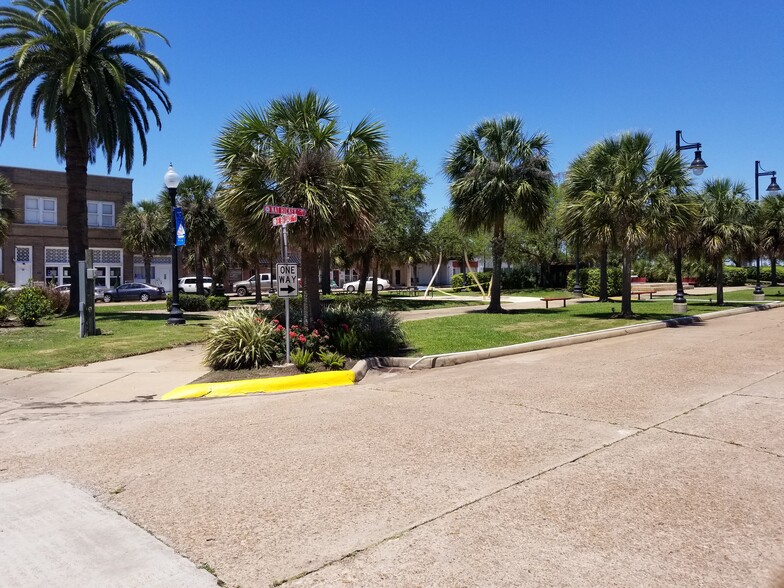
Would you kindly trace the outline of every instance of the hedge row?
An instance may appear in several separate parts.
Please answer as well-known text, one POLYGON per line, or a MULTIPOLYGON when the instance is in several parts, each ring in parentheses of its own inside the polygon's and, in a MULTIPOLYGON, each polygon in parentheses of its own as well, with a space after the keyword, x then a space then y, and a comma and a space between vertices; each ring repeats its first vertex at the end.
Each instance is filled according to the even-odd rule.
MULTIPOLYGON (((204 296, 196 294, 185 294, 181 293, 179 296, 179 303, 181 311, 194 312, 212 310, 224 310, 229 308, 229 299, 224 296, 204 296)), ((167 293, 166 301, 168 310, 171 310, 172 300, 172 295, 167 293)))
MULTIPOLYGON (((582 291, 591 296, 598 296, 600 291, 600 268, 580 268, 580 280, 582 291)), ((622 282, 622 275, 621 268, 615 267, 609 267, 607 271, 608 276, 608 296, 616 296, 621 294, 622 282)), ((571 270, 567 276, 567 289, 571 291, 573 289, 575 281, 575 270, 571 270)))

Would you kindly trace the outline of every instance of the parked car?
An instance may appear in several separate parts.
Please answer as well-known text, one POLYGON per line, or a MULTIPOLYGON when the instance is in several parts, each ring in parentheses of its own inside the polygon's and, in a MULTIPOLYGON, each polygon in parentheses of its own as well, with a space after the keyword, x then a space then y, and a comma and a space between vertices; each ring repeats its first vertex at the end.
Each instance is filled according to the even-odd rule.
MULTIPOLYGON (((256 287, 256 276, 252 276, 247 280, 239 281, 233 284, 233 291, 239 296, 245 296, 249 294, 255 293, 256 287)), ((277 284, 277 280, 272 278, 270 273, 260 273, 260 286, 262 292, 270 292, 274 290, 277 284)))
MULTIPOLYGON (((197 278, 193 276, 189 277, 184 277, 179 279, 178 288, 181 293, 191 293, 193 294, 197 293, 197 278)), ((222 289, 222 285, 216 283, 214 288, 213 285, 213 281, 212 277, 205 276, 203 279, 204 294, 209 295, 214 290, 222 289)))
MULTIPOLYGON (((101 286, 95 286, 94 289, 94 300, 97 301, 103 300, 104 294, 108 288, 101 286)), ((56 291, 61 292, 65 294, 70 294, 70 285, 61 285, 54 288, 56 291)))
POLYGON ((157 300, 164 299, 166 295, 165 289, 161 287, 157 287, 146 284, 138 283, 127 283, 105 291, 103 295, 104 302, 111 302, 115 300, 138 300, 146 302, 150 300, 157 300))
MULTIPOLYGON (((351 282, 344 283, 344 290, 347 292, 353 292, 358 290, 360 282, 359 280, 351 282)), ((377 283, 378 291, 390 288, 390 284, 388 280, 381 278, 377 278, 377 283)), ((368 278, 365 284, 365 291, 370 292, 373 286, 373 282, 372 278, 368 278)))

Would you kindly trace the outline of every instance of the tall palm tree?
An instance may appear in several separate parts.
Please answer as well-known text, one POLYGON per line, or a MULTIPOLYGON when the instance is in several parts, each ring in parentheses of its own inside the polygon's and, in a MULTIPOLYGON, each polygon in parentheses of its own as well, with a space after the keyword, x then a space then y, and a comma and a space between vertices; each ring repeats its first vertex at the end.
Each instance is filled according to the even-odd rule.
POLYGON ((276 236, 269 216, 262 211, 265 204, 284 205, 307 209, 307 215, 287 228, 292 243, 300 248, 303 289, 303 319, 308 325, 321 315, 318 277, 320 253, 337 243, 347 231, 364 232, 381 202, 381 188, 389 166, 386 150, 386 136, 382 124, 365 118, 344 134, 340 131, 337 108, 331 101, 311 91, 304 95, 296 94, 274 100, 264 109, 248 108, 236 113, 222 130, 216 142, 216 154, 226 185, 219 196, 222 208, 241 235, 256 231, 264 241, 274 242, 276 236))
POLYGON ((722 306, 723 302, 723 269, 726 257, 742 249, 754 238, 754 227, 751 220, 753 205, 749 200, 746 186, 741 182, 735 182, 725 178, 706 181, 699 199, 700 207, 699 244, 708 260, 713 263, 716 271, 717 303, 722 306))
POLYGON ((763 199, 761 207, 762 224, 763 228, 762 233, 762 245, 767 253, 771 263, 771 286, 778 286, 776 267, 777 259, 781 258, 784 254, 784 195, 778 194, 774 196, 768 196, 763 199))
MULTIPOLYGON (((177 190, 178 205, 182 207, 187 238, 186 243, 187 257, 191 259, 192 265, 196 279, 197 294, 204 295, 204 288, 205 260, 211 257, 214 249, 226 236, 227 228, 222 214, 218 207, 212 182, 206 177, 195 175, 187 175, 182 178, 177 190)), ((163 207, 170 203, 168 190, 164 189, 159 196, 159 202, 163 207)))
MULTIPOLYGON (((79 260, 85 260, 85 251, 88 247, 86 189, 88 163, 94 163, 99 148, 105 153, 109 171, 115 159, 130 173, 134 159, 136 134, 146 163, 146 134, 150 129, 148 111, 160 129, 161 123, 156 101, 169 113, 171 104, 161 84, 169 81, 169 75, 162 62, 145 48, 145 36, 150 35, 166 40, 157 31, 107 19, 111 12, 127 0, 12 0, 11 7, 0 7, 0 46, 11 52, 0 62, 0 99, 6 98, 0 129, 0 142, 7 134, 15 135, 18 112, 28 91, 32 91, 31 113, 36 122, 42 118, 47 131, 54 130, 57 158, 65 161, 68 198, 67 215, 70 275, 77 276, 79 260), (127 58, 138 61, 142 67, 131 62, 127 58), (145 74, 144 67, 153 75, 145 74)), ((78 279, 71 283, 69 312, 76 313, 79 301, 78 279)))
POLYGON ((514 116, 506 116, 499 119, 482 121, 469 133, 460 135, 447 156, 444 166, 445 173, 450 180, 450 191, 452 207, 459 225, 468 232, 483 228, 492 232, 493 279, 487 313, 503 312, 501 305, 501 267, 506 245, 504 222, 507 214, 517 216, 529 230, 538 230, 546 217, 552 180, 547 148, 550 141, 544 133, 525 136, 522 119, 514 116))
POLYGON ((121 212, 118 224, 121 230, 123 247, 129 251, 141 255, 143 260, 146 283, 151 283, 151 266, 153 255, 166 251, 169 245, 170 227, 169 208, 152 201, 147 200, 134 204, 129 204, 121 212))

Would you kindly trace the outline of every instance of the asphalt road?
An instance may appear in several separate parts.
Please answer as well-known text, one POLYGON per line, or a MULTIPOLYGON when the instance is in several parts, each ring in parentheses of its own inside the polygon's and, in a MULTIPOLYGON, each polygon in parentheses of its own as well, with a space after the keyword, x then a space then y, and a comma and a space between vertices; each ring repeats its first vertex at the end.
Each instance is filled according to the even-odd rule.
POLYGON ((48 473, 84 489, 197 564, 207 563, 228 586, 496 586, 773 586, 784 561, 784 312, 777 309, 675 328, 422 372, 372 373, 360 386, 274 396, 163 403, 132 403, 26 406, 0 414, 0 481, 10 481, 48 473))

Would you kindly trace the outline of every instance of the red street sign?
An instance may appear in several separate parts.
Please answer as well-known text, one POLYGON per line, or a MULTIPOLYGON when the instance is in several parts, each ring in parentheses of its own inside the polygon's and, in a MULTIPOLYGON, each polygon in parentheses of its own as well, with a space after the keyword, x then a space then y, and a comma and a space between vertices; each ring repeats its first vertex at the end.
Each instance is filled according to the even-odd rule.
POLYGON ((282 215, 294 215, 303 217, 307 216, 307 209, 280 206, 272 205, 265 205, 263 209, 265 213, 269 214, 282 215))
POLYGON ((273 218, 273 226, 282 226, 291 223, 297 222, 297 215, 293 214, 284 214, 286 215, 278 216, 273 218))

